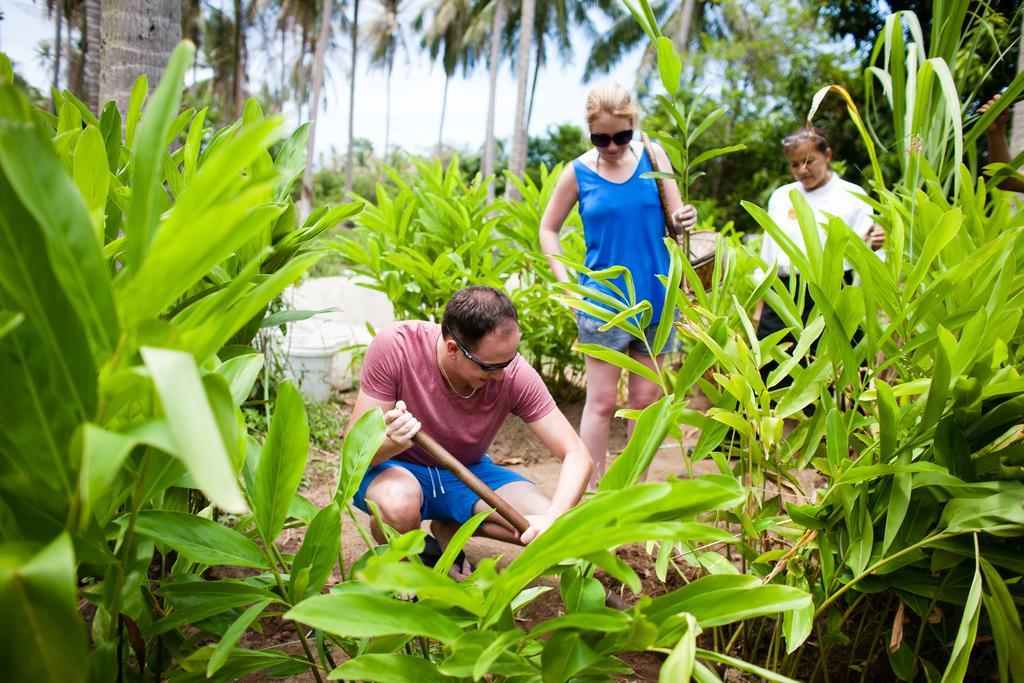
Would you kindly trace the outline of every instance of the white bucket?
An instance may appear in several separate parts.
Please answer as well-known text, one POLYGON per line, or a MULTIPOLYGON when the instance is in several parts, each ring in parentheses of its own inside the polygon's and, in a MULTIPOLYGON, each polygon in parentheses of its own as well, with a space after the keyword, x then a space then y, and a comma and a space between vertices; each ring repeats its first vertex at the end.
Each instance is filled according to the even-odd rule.
POLYGON ((325 402, 330 398, 332 389, 332 375, 335 356, 341 347, 348 344, 348 339, 329 338, 313 333, 307 332, 296 326, 290 326, 290 333, 280 340, 279 347, 283 358, 285 378, 293 380, 301 394, 319 403, 325 402))

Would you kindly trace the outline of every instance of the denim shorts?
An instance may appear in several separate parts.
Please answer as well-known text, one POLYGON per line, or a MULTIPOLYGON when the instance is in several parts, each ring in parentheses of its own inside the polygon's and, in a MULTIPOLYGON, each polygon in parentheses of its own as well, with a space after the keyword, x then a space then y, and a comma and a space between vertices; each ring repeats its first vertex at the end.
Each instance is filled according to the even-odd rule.
MULTIPOLYGON (((642 341, 625 331, 614 327, 606 331, 599 331, 604 322, 581 312, 576 313, 579 343, 595 344, 627 354, 627 348, 646 355, 647 349, 642 341)), ((662 353, 674 352, 680 348, 677 338, 675 327, 673 325, 662 353)), ((651 323, 644 331, 648 343, 653 348, 658 323, 651 323)))
MULTIPOLYGON (((421 519, 447 521, 462 524, 473 516, 473 507, 480 498, 453 474, 443 467, 431 467, 409 462, 390 459, 369 468, 365 474, 353 501, 358 508, 369 514, 365 496, 368 489, 376 477, 386 470, 395 467, 403 468, 413 474, 419 482, 422 494, 421 519)), ((485 454, 481 461, 466 467, 494 491, 509 483, 521 481, 532 483, 517 472, 496 464, 485 454)))

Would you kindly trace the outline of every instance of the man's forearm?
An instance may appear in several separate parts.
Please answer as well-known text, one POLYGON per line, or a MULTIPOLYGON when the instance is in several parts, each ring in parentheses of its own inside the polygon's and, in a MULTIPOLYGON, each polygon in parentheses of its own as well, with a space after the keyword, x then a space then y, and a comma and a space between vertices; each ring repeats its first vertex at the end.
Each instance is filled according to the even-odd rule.
POLYGON ((371 466, 379 464, 408 449, 411 444, 403 444, 397 443, 388 437, 385 437, 384 441, 375 454, 371 461, 371 466))
POLYGON ((556 514, 560 515, 571 509, 581 499, 589 481, 593 464, 591 458, 584 448, 577 450, 569 451, 563 460, 556 488, 549 509, 556 514))

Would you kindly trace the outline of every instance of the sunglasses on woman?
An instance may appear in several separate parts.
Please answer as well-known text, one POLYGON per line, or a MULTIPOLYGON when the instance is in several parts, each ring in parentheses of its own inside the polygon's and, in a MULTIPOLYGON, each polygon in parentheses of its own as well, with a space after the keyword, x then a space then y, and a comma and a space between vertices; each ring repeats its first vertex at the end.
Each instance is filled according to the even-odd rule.
POLYGON ((499 363, 485 363, 474 357, 457 337, 449 330, 447 334, 454 340, 458 347, 467 358, 474 363, 485 372, 491 372, 506 368, 516 359, 518 352, 511 358, 507 361, 499 363))
POLYGON ((633 138, 634 132, 631 128, 611 134, 601 133, 590 133, 590 140, 596 147, 603 148, 608 147, 612 141, 618 146, 623 146, 629 144, 633 138))

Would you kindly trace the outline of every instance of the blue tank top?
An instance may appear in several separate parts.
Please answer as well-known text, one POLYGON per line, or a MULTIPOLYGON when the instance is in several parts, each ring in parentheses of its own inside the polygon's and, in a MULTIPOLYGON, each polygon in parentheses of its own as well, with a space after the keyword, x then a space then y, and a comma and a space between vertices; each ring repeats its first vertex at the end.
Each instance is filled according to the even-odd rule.
MULTIPOLYGON (((626 182, 618 183, 607 180, 577 159, 573 161, 579 192, 579 212, 582 219, 586 249, 585 265, 591 270, 600 270, 617 265, 625 266, 632 275, 637 301, 646 300, 652 304, 652 323, 659 322, 666 289, 657 278, 658 274, 667 275, 670 257, 662 240, 665 235, 664 219, 655 179, 640 176, 653 170, 646 153, 642 150, 636 170, 626 182)), ((626 300, 602 283, 580 273, 579 278, 581 284, 592 287, 628 304, 626 300)), ((623 277, 612 280, 627 297, 628 293, 623 277)), ((591 303, 607 308, 598 302, 588 299, 591 303)))

